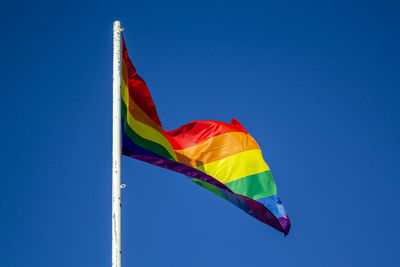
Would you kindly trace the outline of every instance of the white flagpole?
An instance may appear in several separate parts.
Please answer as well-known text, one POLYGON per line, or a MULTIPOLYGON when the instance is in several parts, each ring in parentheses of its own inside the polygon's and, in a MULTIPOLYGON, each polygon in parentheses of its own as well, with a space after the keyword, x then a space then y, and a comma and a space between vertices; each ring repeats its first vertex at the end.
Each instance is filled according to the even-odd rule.
POLYGON ((113 128, 112 133, 113 137, 112 146, 112 267, 121 267, 121 88, 121 25, 119 21, 115 21, 113 24, 113 128))

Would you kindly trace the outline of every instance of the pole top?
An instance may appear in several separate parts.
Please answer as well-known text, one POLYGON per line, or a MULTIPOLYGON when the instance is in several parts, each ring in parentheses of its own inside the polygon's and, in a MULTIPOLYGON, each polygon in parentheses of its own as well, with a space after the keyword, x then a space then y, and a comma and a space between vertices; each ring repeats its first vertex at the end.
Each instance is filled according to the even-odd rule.
POLYGON ((116 20, 115 22, 114 20, 113 26, 113 30, 116 31, 120 31, 121 25, 120 21, 116 20))

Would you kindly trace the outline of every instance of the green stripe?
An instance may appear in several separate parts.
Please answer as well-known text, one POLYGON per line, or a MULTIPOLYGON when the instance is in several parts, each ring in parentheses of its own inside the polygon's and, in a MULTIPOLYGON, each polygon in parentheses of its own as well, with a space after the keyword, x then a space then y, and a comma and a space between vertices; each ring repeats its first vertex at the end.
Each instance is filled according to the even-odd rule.
POLYGON ((153 142, 138 135, 127 123, 127 108, 124 102, 122 100, 121 103, 121 110, 124 121, 123 129, 125 133, 135 144, 156 154, 173 161, 176 161, 163 146, 157 143, 153 142))
POLYGON ((272 176, 270 170, 256 174, 244 177, 231 182, 224 184, 229 188, 235 193, 246 196, 252 199, 258 199, 271 196, 277 193, 276 187, 272 176))
POLYGON ((208 183, 195 178, 190 179, 197 184, 210 191, 222 198, 226 200, 225 198, 219 190, 213 185, 208 183))

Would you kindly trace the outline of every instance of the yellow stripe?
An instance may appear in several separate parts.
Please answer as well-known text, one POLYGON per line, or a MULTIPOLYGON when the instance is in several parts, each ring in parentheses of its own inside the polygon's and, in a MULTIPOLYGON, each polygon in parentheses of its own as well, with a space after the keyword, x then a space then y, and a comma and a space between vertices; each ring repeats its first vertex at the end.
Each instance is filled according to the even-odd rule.
POLYGON ((269 170, 268 166, 265 162, 262 156, 261 150, 257 149, 255 150, 250 150, 239 153, 236 154, 221 160, 220 160, 197 167, 197 169, 202 171, 217 179, 219 181, 223 183, 227 183, 238 179, 247 176, 255 174, 269 170))
POLYGON ((121 97, 128 109, 129 101, 129 91, 126 84, 124 80, 122 78, 121 83, 121 97))
MULTIPOLYGON (((140 136, 146 139, 159 144, 164 147, 175 160, 177 160, 176 155, 171 145, 164 135, 158 131, 151 127, 135 119, 130 112, 127 113, 127 122, 130 127, 140 136)), ((127 110, 129 111, 129 91, 126 85, 124 79, 121 82, 121 95, 122 99, 127 107, 127 110)))

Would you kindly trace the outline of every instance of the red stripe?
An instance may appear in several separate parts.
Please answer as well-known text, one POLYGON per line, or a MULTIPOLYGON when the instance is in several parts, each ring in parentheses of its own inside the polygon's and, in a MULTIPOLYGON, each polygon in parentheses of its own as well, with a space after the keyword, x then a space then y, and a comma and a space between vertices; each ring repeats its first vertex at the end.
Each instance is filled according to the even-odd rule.
POLYGON ((150 93, 146 84, 142 78, 138 75, 134 66, 129 58, 124 40, 122 36, 122 56, 124 61, 126 62, 128 74, 128 81, 126 81, 129 91, 129 95, 138 106, 157 124, 161 126, 161 122, 160 121, 153 101, 150 93))
POLYGON ((174 130, 170 131, 164 131, 164 135, 169 141, 174 149, 178 150, 190 147, 198 144, 206 140, 214 137, 219 135, 231 132, 243 132, 247 134, 247 132, 237 120, 233 119, 230 124, 222 122, 214 121, 194 121, 180 127, 174 130))

